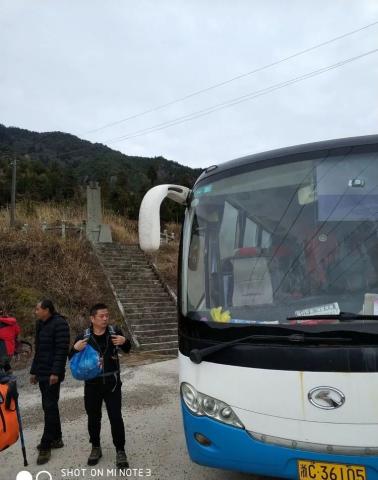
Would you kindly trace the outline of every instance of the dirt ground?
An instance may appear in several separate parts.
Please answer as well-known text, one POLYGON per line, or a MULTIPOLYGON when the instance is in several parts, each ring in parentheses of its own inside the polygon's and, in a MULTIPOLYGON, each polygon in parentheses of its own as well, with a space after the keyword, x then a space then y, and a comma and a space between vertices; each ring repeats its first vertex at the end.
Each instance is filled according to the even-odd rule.
MULTIPOLYGON (((125 422, 127 443, 126 447, 131 469, 127 478, 141 478, 147 477, 157 480, 253 480, 252 476, 206 468, 193 464, 189 459, 186 449, 179 405, 178 386, 178 359, 159 361, 155 358, 134 354, 123 360, 121 377, 123 384, 123 414, 125 422)), ((52 451, 52 457, 49 463, 41 467, 36 465, 37 451, 35 447, 39 442, 43 427, 42 423, 43 419, 39 391, 38 387, 29 384, 28 368, 14 372, 18 379, 20 402, 29 465, 24 468, 19 442, 0 454, 0 480, 36 480, 85 479, 126 478, 115 470, 115 451, 112 444, 108 419, 104 410, 102 424, 102 439, 103 457, 93 471, 86 463, 90 448, 88 438, 83 400, 83 383, 74 380, 68 371, 66 381, 62 384, 60 407, 65 448, 52 451), (20 470, 30 472, 33 476, 25 474, 19 474, 20 470), (42 473, 43 469, 49 473, 42 473)))

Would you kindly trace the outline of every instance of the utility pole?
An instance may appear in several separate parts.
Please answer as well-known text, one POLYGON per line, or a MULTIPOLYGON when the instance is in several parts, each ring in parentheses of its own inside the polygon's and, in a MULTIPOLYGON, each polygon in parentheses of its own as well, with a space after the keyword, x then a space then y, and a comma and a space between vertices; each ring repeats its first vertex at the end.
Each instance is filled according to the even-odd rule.
POLYGON ((13 156, 12 169, 12 176, 11 195, 11 199, 10 220, 10 226, 13 228, 15 225, 15 219, 16 197, 16 183, 17 163, 16 156, 13 156))

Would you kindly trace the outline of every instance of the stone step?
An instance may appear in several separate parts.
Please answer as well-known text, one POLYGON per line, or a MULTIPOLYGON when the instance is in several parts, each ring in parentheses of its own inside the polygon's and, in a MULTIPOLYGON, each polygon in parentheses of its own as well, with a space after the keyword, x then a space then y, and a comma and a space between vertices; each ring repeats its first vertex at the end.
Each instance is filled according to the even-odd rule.
MULTIPOLYGON (((130 311, 128 314, 129 319, 130 318, 134 318, 136 319, 145 318, 149 320, 157 318, 160 319, 171 317, 177 318, 177 308, 175 307, 167 307, 167 309, 161 311, 149 310, 145 310, 138 312, 134 313, 130 311)), ((127 313, 127 308, 126 311, 127 313)))
POLYGON ((110 276, 111 280, 113 284, 117 283, 117 285, 123 286, 125 285, 129 287, 133 287, 137 288, 144 285, 147 288, 152 285, 160 286, 163 290, 163 288, 161 284, 152 283, 155 279, 153 277, 147 278, 149 277, 142 277, 138 276, 131 276, 133 277, 127 279, 123 278, 115 278, 112 276, 110 276))
POLYGON ((139 314, 134 313, 130 314, 126 311, 126 315, 131 324, 142 323, 141 320, 143 320, 143 323, 164 323, 162 322, 170 323, 173 321, 177 320, 177 313, 172 311, 170 312, 160 312, 156 314, 146 313, 137 313, 139 314))
POLYGON ((126 303, 132 305, 140 306, 144 305, 151 306, 156 305, 169 304, 176 305, 176 302, 172 299, 168 293, 163 290, 156 294, 148 290, 143 292, 139 295, 135 292, 130 292, 127 287, 119 290, 118 296, 126 303))
POLYGON ((175 328, 159 328, 151 329, 151 326, 146 326, 146 328, 142 329, 141 329, 137 327, 133 329, 134 333, 139 337, 137 338, 144 338, 144 335, 148 337, 151 336, 162 336, 168 335, 166 336, 174 335, 177 339, 178 333, 178 331, 177 324, 175 328))
POLYGON ((142 318, 145 318, 147 323, 156 319, 159 321, 170 318, 170 321, 177 321, 178 315, 176 307, 170 307, 165 310, 157 312, 158 311, 151 311, 145 310, 139 313, 134 313, 130 312, 128 314, 126 308, 126 312, 129 319, 135 320, 139 323, 142 318))
POLYGON ((177 316, 177 309, 175 305, 171 305, 158 309, 158 307, 152 308, 136 309, 138 308, 129 308, 122 304, 129 317, 133 317, 138 318, 140 315, 146 317, 160 317, 166 315, 177 316))
POLYGON ((153 349, 162 349, 160 348, 167 349, 171 349, 178 348, 178 341, 174 341, 166 342, 162 341, 164 342, 159 342, 141 343, 140 346, 141 350, 145 351, 153 349))
POLYGON ((131 252, 103 251, 104 252, 100 252, 101 257, 114 260, 119 260, 117 259, 124 260, 141 260, 148 261, 148 258, 141 252, 131 252))
POLYGON ((101 254, 101 258, 112 264, 121 264, 126 263, 124 264, 135 263, 147 264, 149 263, 147 258, 141 255, 142 256, 134 256, 112 255, 107 255, 101 254))
POLYGON ((124 308, 126 315, 128 319, 132 318, 134 320, 139 324, 141 319, 145 319, 147 321, 144 323, 148 323, 152 320, 156 319, 161 320, 165 320, 169 315, 172 319, 177 317, 177 311, 174 309, 161 311, 155 310, 154 311, 150 310, 146 310, 142 311, 138 310, 132 310, 124 308))
POLYGON ((111 263, 116 263, 114 264, 123 263, 148 263, 148 259, 143 255, 125 255, 121 254, 109 255, 101 253, 101 258, 111 263))
POLYGON ((173 323, 171 319, 170 321, 157 323, 159 322, 150 323, 148 322, 139 323, 134 321, 133 323, 130 322, 133 332, 136 331, 140 333, 146 331, 157 332, 164 330, 169 330, 172 334, 173 329, 177 335, 178 327, 177 321, 173 323))
POLYGON ((141 345, 151 344, 158 343, 165 343, 176 342, 178 341, 178 337, 177 332, 176 334, 160 335, 145 336, 145 335, 140 336, 139 339, 141 345))
POLYGON ((132 248, 131 249, 129 245, 125 248, 102 248, 100 249, 102 254, 106 253, 115 255, 119 255, 121 253, 125 255, 144 255, 143 251, 139 248, 132 248))
POLYGON ((150 318, 146 319, 143 315, 139 318, 128 316, 128 320, 130 324, 134 327, 145 325, 153 326, 154 329, 156 325, 160 325, 164 326, 173 324, 174 322, 177 326, 177 316, 172 315, 170 316, 165 316, 162 318, 150 318))
POLYGON ((123 306, 126 315, 127 321, 141 346, 141 350, 159 355, 177 355, 178 349, 178 339, 177 306, 163 286, 155 272, 150 265, 148 257, 141 251, 138 245, 107 244, 98 246, 97 250, 105 270, 112 283, 117 295, 123 306))
POLYGON ((163 288, 160 286, 152 287, 148 288, 139 287, 141 288, 136 288, 125 285, 120 292, 119 292, 121 296, 123 295, 128 298, 130 296, 135 296, 139 295, 139 297, 143 299, 146 295, 154 296, 155 294, 159 294, 163 291, 164 292, 166 291, 161 289, 163 288))
POLYGON ((103 258, 107 258, 106 259, 109 265, 132 265, 137 264, 144 265, 148 265, 148 262, 147 258, 142 256, 138 257, 134 256, 130 257, 112 256, 108 256, 104 255, 103 258))
POLYGON ((162 285, 148 284, 144 283, 143 285, 138 285, 120 282, 121 283, 120 294, 124 294, 128 296, 143 298, 146 296, 159 298, 162 295, 169 295, 162 285))
POLYGON ((115 256, 109 256, 104 255, 100 256, 110 264, 115 266, 120 265, 139 264, 144 265, 149 264, 149 260, 146 257, 142 256, 121 256, 123 255, 115 256))
POLYGON ((125 271, 127 270, 116 270, 114 269, 108 272, 114 277, 118 277, 125 278, 135 277, 135 275, 141 276, 143 277, 147 276, 151 276, 155 278, 157 278, 155 273, 154 272, 154 271, 149 268, 136 268, 136 269, 132 271, 131 270, 125 271))
POLYGON ((167 308, 169 312, 173 308, 176 312, 176 305, 168 297, 160 302, 156 301, 156 297, 153 301, 149 301, 143 302, 140 298, 138 302, 130 301, 130 299, 124 301, 120 296, 120 299, 124 307, 125 308, 130 311, 134 310, 138 310, 143 312, 150 311, 156 312, 157 311, 165 311, 167 308))
POLYGON ((149 350, 144 350, 146 353, 155 355, 158 357, 159 357, 163 355, 169 357, 177 357, 178 353, 178 347, 171 349, 161 348, 149 350))
MULTIPOLYGON (((132 275, 125 276, 123 275, 113 275, 109 273, 107 275, 111 278, 113 283, 116 282, 123 284, 131 285, 138 285, 145 284, 149 285, 158 280, 156 277, 150 274, 140 274, 139 272, 132 275)), ((161 282, 155 285, 161 286, 161 282)))
POLYGON ((113 248, 108 249, 104 249, 101 253, 117 255, 127 256, 136 255, 140 255, 145 256, 144 252, 140 249, 139 248, 135 249, 127 247, 118 249, 120 248, 111 249, 113 248))
POLYGON ((148 272, 155 273, 147 266, 143 265, 137 266, 139 265, 135 265, 131 266, 121 266, 113 267, 105 266, 105 268, 108 274, 117 275, 121 275, 121 276, 134 274, 137 272, 145 273, 148 272))
POLYGON ((127 253, 131 252, 142 253, 144 254, 142 250, 140 248, 138 243, 123 244, 117 243, 113 243, 109 244, 98 244, 99 249, 103 250, 104 251, 124 252, 125 251, 127 253))
POLYGON ((122 274, 129 271, 136 271, 134 270, 147 271, 152 272, 151 268, 148 265, 144 264, 121 265, 121 264, 110 266, 108 263, 105 267, 108 271, 122 274))
MULTIPOLYGON (((157 289, 161 291, 162 290, 164 291, 163 287, 157 280, 156 282, 152 281, 147 281, 143 282, 131 282, 125 283, 127 282, 121 282, 121 288, 126 291, 138 291, 138 292, 144 289, 145 290, 152 290, 157 289)), ((112 280, 113 286, 114 284, 112 280)))
POLYGON ((135 277, 133 277, 133 278, 127 281, 127 286, 130 288, 138 289, 139 292, 140 288, 141 287, 147 289, 154 287, 158 289, 164 288, 163 287, 159 279, 155 277, 144 279, 141 280, 135 277))
MULTIPOLYGON (((124 292, 128 294, 138 295, 141 297, 146 294, 153 295, 161 293, 167 293, 163 286, 161 284, 157 284, 149 282, 143 282, 135 284, 136 283, 132 283, 121 281, 117 281, 117 284, 120 285, 122 292, 119 293, 124 292)), ((115 281, 112 280, 113 286, 115 281)))
POLYGON ((157 323, 140 323, 134 324, 132 325, 133 329, 133 331, 141 331, 139 332, 148 331, 152 331, 169 330, 169 331, 173 330, 177 331, 178 327, 178 326, 177 322, 166 322, 161 324, 157 323))
POLYGON ((156 294, 150 294, 138 295, 134 293, 128 293, 126 289, 125 288, 124 293, 122 292, 119 293, 119 297, 121 300, 124 299, 129 303, 133 303, 135 304, 144 299, 147 302, 151 303, 155 302, 159 302, 159 300, 169 300, 170 298, 168 294, 164 290, 160 293, 156 294))
POLYGON ((107 256, 117 258, 137 258, 142 257, 140 258, 148 259, 147 258, 141 250, 137 251, 133 250, 132 251, 124 250, 123 251, 117 250, 104 250, 99 253, 103 256, 107 256))
POLYGON ((152 274, 148 272, 144 273, 139 273, 139 272, 133 275, 110 275, 112 282, 125 283, 129 284, 136 283, 144 283, 142 282, 157 280, 155 276, 152 274))
POLYGON ((144 317, 138 318, 132 318, 128 317, 129 323, 132 327, 134 329, 138 330, 141 326, 148 325, 150 329, 161 328, 167 328, 168 324, 170 329, 171 328, 171 324, 174 323, 178 325, 177 321, 173 318, 142 318, 144 317))
POLYGON ((159 282, 154 280, 153 278, 149 279, 144 279, 134 278, 130 280, 118 279, 111 278, 113 284, 116 283, 121 286, 136 290, 139 292, 141 289, 149 290, 155 287, 155 291, 164 290, 163 286, 159 282))
POLYGON ((152 278, 146 279, 135 278, 127 280, 121 279, 116 279, 112 278, 112 283, 117 282, 117 284, 123 285, 124 287, 134 291, 139 292, 142 290, 150 290, 156 293, 160 291, 166 292, 163 286, 157 279, 152 278))

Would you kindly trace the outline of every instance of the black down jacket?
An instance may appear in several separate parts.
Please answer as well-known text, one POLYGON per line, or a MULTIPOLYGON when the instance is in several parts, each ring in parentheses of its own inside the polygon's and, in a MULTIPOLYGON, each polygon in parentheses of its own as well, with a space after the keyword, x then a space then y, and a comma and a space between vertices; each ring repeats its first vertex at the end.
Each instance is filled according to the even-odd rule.
POLYGON ((45 321, 39 320, 36 325, 35 350, 35 354, 30 373, 37 376, 39 381, 48 380, 51 374, 57 375, 61 381, 64 379, 66 363, 69 350, 70 338, 69 327, 66 319, 58 314, 55 314, 45 321))

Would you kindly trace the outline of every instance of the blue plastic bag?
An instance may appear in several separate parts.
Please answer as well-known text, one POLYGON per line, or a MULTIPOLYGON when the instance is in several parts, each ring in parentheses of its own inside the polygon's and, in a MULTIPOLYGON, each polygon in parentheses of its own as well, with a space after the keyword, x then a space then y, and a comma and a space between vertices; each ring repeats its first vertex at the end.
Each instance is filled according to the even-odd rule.
POLYGON ((100 366, 100 357, 98 352, 90 345, 86 345, 84 349, 77 353, 71 358, 70 363, 70 367, 72 375, 75 379, 80 380, 90 380, 98 376, 102 373, 102 369, 100 366))

